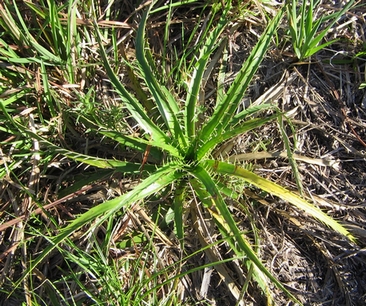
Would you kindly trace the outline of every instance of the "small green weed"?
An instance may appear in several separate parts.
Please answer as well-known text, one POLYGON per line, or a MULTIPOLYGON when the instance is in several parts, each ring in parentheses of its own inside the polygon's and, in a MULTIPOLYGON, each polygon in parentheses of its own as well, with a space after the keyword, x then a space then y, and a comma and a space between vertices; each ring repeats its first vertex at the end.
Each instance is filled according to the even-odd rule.
POLYGON ((328 32, 332 27, 350 8, 353 4, 354 0, 349 1, 340 9, 338 11, 327 16, 323 15, 319 18, 314 15, 320 2, 319 0, 302 1, 300 4, 297 0, 287 0, 287 4, 286 7, 292 46, 299 61, 303 61, 324 48, 335 42, 337 40, 333 40, 320 44, 328 32), (327 22, 327 26, 323 29, 322 28, 327 22), (298 6, 300 6, 299 13, 298 10, 298 6))

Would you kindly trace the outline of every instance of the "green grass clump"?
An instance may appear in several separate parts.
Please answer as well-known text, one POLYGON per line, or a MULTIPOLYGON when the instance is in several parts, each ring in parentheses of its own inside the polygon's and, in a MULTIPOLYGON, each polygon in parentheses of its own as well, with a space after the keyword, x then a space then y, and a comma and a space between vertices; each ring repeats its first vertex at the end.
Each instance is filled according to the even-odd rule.
POLYGON ((327 15, 323 14, 319 17, 314 14, 319 5, 319 1, 309 0, 311 1, 303 1, 299 4, 297 0, 291 0, 286 6, 287 12, 287 16, 289 23, 289 30, 294 51, 299 61, 302 61, 306 59, 335 42, 337 40, 333 40, 321 43, 328 32, 333 26, 350 8, 354 3, 354 1, 348 1, 342 8, 331 14, 327 15), (300 7, 298 13, 298 5, 300 7), (327 26, 322 29, 325 24, 327 26))

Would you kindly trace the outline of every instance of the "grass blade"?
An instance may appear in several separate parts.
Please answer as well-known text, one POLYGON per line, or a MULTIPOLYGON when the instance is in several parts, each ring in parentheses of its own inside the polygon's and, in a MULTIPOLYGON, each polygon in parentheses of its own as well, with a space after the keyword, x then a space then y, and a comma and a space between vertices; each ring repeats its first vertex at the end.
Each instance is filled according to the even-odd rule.
MULTIPOLYGON (((298 168, 297 163, 293 155, 290 144, 290 141, 285 129, 283 120, 284 120, 283 116, 279 116, 278 119, 279 127, 287 154, 293 173, 298 189, 301 195, 303 195, 303 188, 300 175, 298 168)), ((296 140, 296 136, 293 130, 293 135, 295 142, 296 140)), ((295 149, 296 147, 296 143, 294 143, 295 149)))
MULTIPOLYGON (((25 42, 30 46, 34 48, 38 53, 41 59, 45 60, 47 62, 51 62, 51 63, 56 65, 60 65, 64 64, 64 62, 60 57, 55 55, 51 52, 38 43, 36 39, 32 36, 28 30, 28 26, 26 25, 15 1, 13 1, 14 7, 20 23, 22 26, 23 35, 25 36, 25 42)), ((23 43, 20 45, 24 45, 24 41, 23 43)))
POLYGON ((306 212, 308 214, 347 238, 352 242, 356 241, 355 237, 342 225, 332 218, 323 212, 317 207, 303 199, 299 196, 282 187, 281 186, 259 176, 252 172, 240 167, 228 163, 211 160, 207 160, 203 164, 215 172, 236 176, 257 187, 290 203, 299 209, 306 212))
POLYGON ((37 257, 30 265, 30 267, 26 270, 24 274, 17 282, 14 289, 18 287, 27 276, 31 273, 33 269, 47 257, 53 249, 54 249, 64 240, 81 227, 89 223, 99 217, 98 224, 100 224, 107 219, 117 211, 130 206, 133 203, 159 191, 161 189, 175 180, 180 178, 183 174, 173 170, 177 167, 173 164, 168 164, 161 168, 154 173, 129 192, 121 196, 105 202, 97 206, 91 208, 86 212, 75 219, 66 227, 62 229, 58 235, 52 238, 49 238, 50 245, 43 250, 42 254, 37 257))

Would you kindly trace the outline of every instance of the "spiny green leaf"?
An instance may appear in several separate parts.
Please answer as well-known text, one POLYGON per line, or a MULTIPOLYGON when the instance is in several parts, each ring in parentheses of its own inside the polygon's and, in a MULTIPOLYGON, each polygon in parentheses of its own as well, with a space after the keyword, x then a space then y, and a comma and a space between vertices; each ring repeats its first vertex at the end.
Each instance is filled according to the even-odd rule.
POLYGON ((238 166, 223 162, 212 160, 208 160, 203 163, 203 165, 216 172, 235 176, 240 178, 257 187, 290 203, 299 209, 304 211, 311 216, 346 237, 352 242, 356 241, 355 237, 343 226, 334 219, 323 212, 319 208, 303 199, 299 196, 279 185, 261 177, 252 172, 238 166))
POLYGON ((131 191, 121 196, 105 202, 97 206, 91 208, 86 212, 70 222, 69 225, 62 229, 57 236, 49 238, 50 245, 44 249, 42 253, 33 261, 20 279, 16 283, 15 288, 19 286, 26 276, 40 263, 49 255, 51 251, 59 245, 65 239, 83 226, 88 224, 99 217, 98 224, 100 224, 117 211, 130 206, 135 202, 145 198, 150 195, 156 193, 167 185, 180 178, 184 173, 175 171, 177 168, 177 164, 167 164, 166 166, 162 167, 143 181, 131 191))
POLYGON ((199 55, 197 62, 194 67, 193 71, 189 85, 188 90, 185 107, 185 120, 186 132, 189 139, 193 138, 195 135, 195 129, 197 118, 197 105, 199 97, 199 92, 201 88, 202 84, 202 80, 205 70, 208 61, 215 48, 220 40, 220 35, 223 31, 228 22, 227 17, 228 9, 228 5, 224 10, 215 29, 210 32, 205 43, 204 43, 199 55))
POLYGON ((282 18, 283 10, 280 10, 267 27, 254 48, 230 87, 222 103, 216 106, 214 113, 207 124, 203 127, 199 136, 200 140, 204 143, 214 136, 221 134, 228 125, 234 116, 238 107, 241 102, 244 95, 265 54, 268 50, 268 46, 274 35, 276 29, 282 18))
POLYGON ((118 79, 116 75, 110 65, 105 51, 102 45, 102 37, 95 22, 95 29, 97 33, 97 38, 100 48, 100 53, 109 78, 119 94, 126 107, 130 112, 134 119, 138 122, 140 126, 147 134, 151 135, 153 140, 159 143, 159 147, 170 152, 171 155, 181 158, 181 154, 177 148, 171 144, 172 140, 152 121, 141 105, 137 99, 128 92, 118 79))
POLYGON ((226 204, 223 199, 219 190, 215 182, 210 175, 205 169, 205 167, 209 166, 210 162, 205 162, 199 165, 189 172, 200 181, 205 187, 207 191, 210 195, 210 199, 212 202, 212 207, 215 207, 218 211, 222 218, 226 223, 221 226, 228 226, 237 243, 244 254, 248 256, 248 259, 252 261, 271 281, 289 297, 294 301, 301 304, 266 268, 250 246, 245 240, 242 235, 233 218, 226 204))
POLYGON ((145 56, 145 28, 148 14, 150 10, 145 10, 136 35, 136 57, 141 67, 141 73, 155 100, 155 102, 164 121, 168 129, 173 136, 172 140, 177 141, 176 145, 183 149, 187 146, 187 143, 182 130, 181 125, 177 117, 177 116, 180 111, 177 102, 173 96, 162 84, 157 84, 156 75, 153 74, 145 56))
POLYGON ((257 118, 245 121, 244 123, 238 125, 238 127, 232 128, 228 131, 224 133, 216 135, 217 136, 213 137, 207 142, 200 147, 197 154, 197 159, 200 160, 214 148, 219 144, 221 144, 225 141, 233 138, 239 135, 259 127, 272 120, 278 116, 276 115, 266 118, 257 118))

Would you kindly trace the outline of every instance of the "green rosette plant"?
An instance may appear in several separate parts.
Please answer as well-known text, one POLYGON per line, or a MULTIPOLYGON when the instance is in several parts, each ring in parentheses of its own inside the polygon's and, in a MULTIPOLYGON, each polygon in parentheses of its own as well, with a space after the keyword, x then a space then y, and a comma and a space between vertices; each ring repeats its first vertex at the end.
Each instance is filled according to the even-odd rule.
MULTIPOLYGON (((24 134, 38 141, 45 147, 72 160, 100 168, 133 175, 142 175, 138 185, 124 194, 91 208, 73 220, 56 235, 48 238, 50 243, 32 263, 29 273, 57 247, 78 229, 96 220, 100 224, 141 200, 146 200, 170 186, 173 193, 171 206, 174 212, 174 228, 177 238, 184 248, 184 227, 183 216, 186 205, 193 192, 215 223, 219 232, 237 257, 243 259, 250 274, 268 298, 269 303, 273 303, 268 279, 295 302, 300 303, 296 298, 265 266, 249 238, 243 233, 229 208, 230 201, 235 201, 239 195, 226 184, 228 178, 245 182, 249 189, 259 190, 280 198, 350 240, 355 241, 351 233, 342 225, 304 198, 240 165, 216 158, 214 153, 222 144, 272 121, 281 120, 283 115, 271 104, 252 106, 238 112, 239 107, 247 90, 265 55, 269 45, 283 16, 284 8, 271 20, 230 86, 225 84, 225 67, 220 69, 217 80, 216 100, 212 111, 204 112, 202 94, 211 68, 210 61, 217 56, 225 56, 223 51, 227 42, 223 33, 229 27, 231 2, 227 1, 224 7, 219 4, 213 4, 205 30, 201 32, 200 43, 191 53, 184 56, 181 63, 190 61, 185 72, 180 75, 182 86, 167 86, 168 74, 157 67, 155 58, 149 47, 145 36, 147 20, 156 11, 166 9, 171 13, 172 5, 154 10, 154 3, 144 12, 137 30, 135 44, 136 54, 136 63, 126 62, 135 91, 123 84, 114 70, 103 44, 105 40, 95 22, 94 26, 102 61, 109 79, 124 106, 129 117, 139 128, 139 135, 132 135, 103 126, 94 124, 92 120, 81 114, 78 119, 95 131, 129 149, 147 157, 147 153, 155 159, 156 163, 136 163, 123 160, 105 159, 74 152, 51 143, 40 134, 28 129, 18 120, 8 115, 8 119, 24 134), (272 115, 260 116, 262 110, 270 110, 272 115), (174 88, 180 92, 173 92, 174 88)), ((4 114, 7 114, 4 104, 1 104, 4 114)), ((119 52, 116 46, 113 52, 119 52)))

